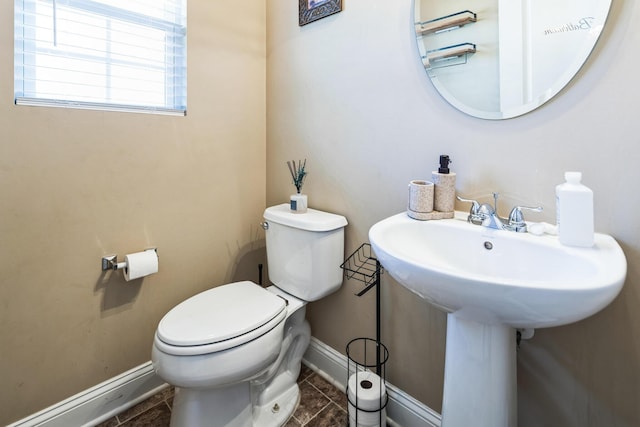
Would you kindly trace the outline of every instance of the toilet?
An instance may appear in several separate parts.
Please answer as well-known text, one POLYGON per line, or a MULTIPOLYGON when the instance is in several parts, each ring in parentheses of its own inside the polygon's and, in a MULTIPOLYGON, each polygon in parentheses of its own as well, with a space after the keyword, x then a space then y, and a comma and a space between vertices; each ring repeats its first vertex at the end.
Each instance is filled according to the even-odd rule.
POLYGON ((301 359, 310 341, 310 327, 305 318, 307 302, 315 301, 334 292, 341 286, 343 275, 340 267, 344 254, 344 231, 347 221, 343 216, 311 209, 304 213, 292 213, 288 203, 267 208, 264 213, 269 280, 274 284, 266 289, 250 281, 230 283, 204 291, 178 304, 163 317, 156 330, 152 351, 152 363, 157 374, 168 383, 176 386, 171 418, 171 427, 276 427, 284 425, 297 406, 299 395, 297 380, 301 366, 301 359))

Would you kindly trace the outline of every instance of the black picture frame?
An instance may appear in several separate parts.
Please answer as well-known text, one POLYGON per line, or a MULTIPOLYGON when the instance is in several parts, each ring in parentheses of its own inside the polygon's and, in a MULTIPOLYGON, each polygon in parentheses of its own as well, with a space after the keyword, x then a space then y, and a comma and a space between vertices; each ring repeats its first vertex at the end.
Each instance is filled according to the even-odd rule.
POLYGON ((299 26, 303 26, 310 23, 341 11, 342 9, 342 0, 299 0, 299 26))

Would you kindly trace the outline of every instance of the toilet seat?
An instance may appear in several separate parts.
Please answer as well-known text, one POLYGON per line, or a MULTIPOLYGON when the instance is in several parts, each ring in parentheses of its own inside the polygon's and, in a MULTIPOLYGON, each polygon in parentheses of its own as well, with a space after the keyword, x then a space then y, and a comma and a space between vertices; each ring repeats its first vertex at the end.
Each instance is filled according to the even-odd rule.
POLYGON ((250 281, 243 281, 220 286, 200 293, 180 303, 165 315, 158 325, 154 340, 155 345, 163 352, 175 355, 199 355, 226 350, 238 346, 255 339, 270 331, 286 318, 286 304, 285 300, 250 281))

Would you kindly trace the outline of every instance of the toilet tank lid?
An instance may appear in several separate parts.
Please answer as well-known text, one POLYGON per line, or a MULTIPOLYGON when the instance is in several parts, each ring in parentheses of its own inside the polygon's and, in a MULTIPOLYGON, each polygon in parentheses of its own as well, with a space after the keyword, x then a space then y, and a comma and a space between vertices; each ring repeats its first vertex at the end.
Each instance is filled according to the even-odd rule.
POLYGON ((276 223, 308 231, 329 231, 341 228, 347 225, 347 219, 343 216, 308 208, 306 213, 295 213, 290 210, 289 204, 283 204, 267 208, 264 213, 264 218, 268 221, 272 221, 276 223))

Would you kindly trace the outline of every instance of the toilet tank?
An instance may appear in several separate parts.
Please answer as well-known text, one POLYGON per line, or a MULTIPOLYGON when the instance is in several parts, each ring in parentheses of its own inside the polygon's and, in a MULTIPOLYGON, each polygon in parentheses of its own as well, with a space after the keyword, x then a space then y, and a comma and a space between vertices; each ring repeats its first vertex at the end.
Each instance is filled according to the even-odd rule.
POLYGON ((337 290, 342 285, 343 273, 340 267, 344 257, 344 228, 347 224, 346 217, 309 208, 305 213, 292 213, 288 203, 267 208, 264 213, 264 218, 269 227, 265 230, 269 279, 274 285, 288 293, 306 301, 315 301, 337 290))

